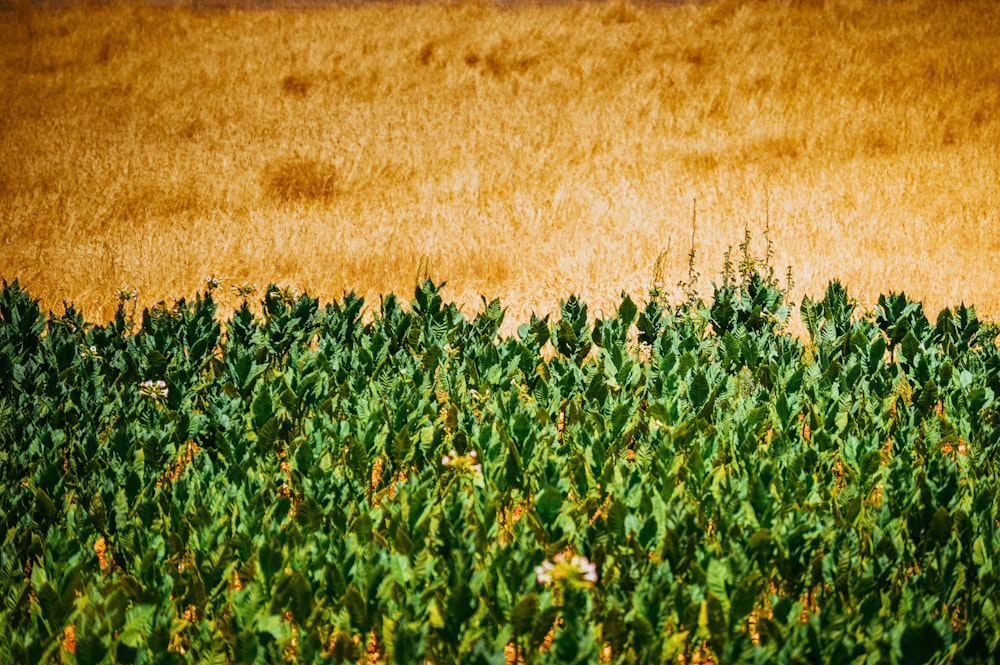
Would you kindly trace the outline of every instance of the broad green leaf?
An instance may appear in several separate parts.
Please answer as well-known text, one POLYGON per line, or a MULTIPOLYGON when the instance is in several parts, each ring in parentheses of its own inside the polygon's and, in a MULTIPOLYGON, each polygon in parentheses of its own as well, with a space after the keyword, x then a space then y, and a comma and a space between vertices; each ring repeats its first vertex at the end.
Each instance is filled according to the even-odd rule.
POLYGON ((148 604, 139 604, 126 611, 126 622, 119 632, 119 640, 128 647, 138 648, 149 634, 151 630, 154 617, 156 613, 156 607, 148 604))

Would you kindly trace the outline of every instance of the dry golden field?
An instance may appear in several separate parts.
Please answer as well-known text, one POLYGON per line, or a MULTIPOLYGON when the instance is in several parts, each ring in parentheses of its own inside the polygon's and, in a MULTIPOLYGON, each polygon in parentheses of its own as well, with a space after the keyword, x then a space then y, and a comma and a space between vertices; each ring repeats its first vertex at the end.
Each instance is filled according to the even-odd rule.
POLYGON ((474 313, 481 294, 509 304, 508 321, 552 310, 573 291, 598 310, 616 301, 620 290, 642 298, 652 285, 658 255, 668 287, 687 277, 694 208, 696 261, 703 291, 717 277, 726 247, 738 245, 748 227, 761 254, 764 224, 768 222, 778 271, 793 266, 796 302, 839 277, 864 304, 887 291, 904 291, 936 310, 965 301, 993 320, 1000 317, 1000 9, 994 1, 866 0, 720 2, 640 6, 619 3, 507 8, 475 3, 359 6, 308 10, 203 10, 120 4, 41 10, 7 3, 0 19, 0 278, 20 281, 50 309, 72 300, 94 321, 111 315, 118 286, 136 287, 142 304, 193 295, 211 273, 228 284, 280 282, 331 300, 352 289, 371 298, 390 290, 409 297, 419 275, 449 282, 444 294, 474 313))

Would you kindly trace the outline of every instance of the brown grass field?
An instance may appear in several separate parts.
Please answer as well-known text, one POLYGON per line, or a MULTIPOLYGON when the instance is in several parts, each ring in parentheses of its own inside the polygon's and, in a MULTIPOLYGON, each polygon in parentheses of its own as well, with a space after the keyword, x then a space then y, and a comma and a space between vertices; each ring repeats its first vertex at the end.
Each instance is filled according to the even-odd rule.
POLYGON ((390 291, 409 297, 419 276, 448 281, 445 296, 474 314, 481 294, 509 305, 508 323, 557 309, 559 299, 578 292, 595 312, 616 303, 621 290, 643 299, 656 278, 657 256, 668 288, 687 278, 694 209, 695 266, 704 295, 719 273, 724 252, 750 230, 761 255, 766 223, 779 273, 792 266, 797 302, 838 278, 868 307, 880 293, 899 290, 924 301, 931 313, 963 301, 995 321, 1000 313, 1000 5, 991 0, 791 1, 719 1, 679 5, 579 4, 506 8, 487 4, 379 4, 304 10, 201 9, 116 3, 41 10, 22 3, 0 7, 0 278, 18 280, 50 309, 72 300, 94 321, 113 313, 117 287, 135 287, 142 305, 196 294, 210 274, 230 285, 280 283, 331 300, 352 289, 371 298, 390 291))

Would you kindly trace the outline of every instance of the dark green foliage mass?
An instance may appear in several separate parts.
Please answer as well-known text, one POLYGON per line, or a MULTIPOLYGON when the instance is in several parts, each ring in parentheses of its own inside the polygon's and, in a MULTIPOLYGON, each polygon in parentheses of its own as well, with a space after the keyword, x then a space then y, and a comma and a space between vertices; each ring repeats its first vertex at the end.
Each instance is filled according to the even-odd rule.
POLYGON ((46 316, 15 281, 0 292, 0 663, 173 663, 368 662, 370 652, 389 663, 594 662, 647 663, 710 658, 719 663, 991 663, 1000 648, 1000 493, 1000 362, 995 327, 980 322, 970 307, 943 311, 932 324, 919 304, 893 293, 861 316, 840 283, 800 307, 808 340, 786 333, 787 297, 770 276, 743 271, 717 288, 712 303, 637 305, 626 297, 611 318, 593 320, 583 302, 571 296, 557 322, 533 317, 511 339, 498 335, 505 311, 495 301, 470 321, 427 280, 407 307, 388 295, 370 315, 354 294, 329 305, 270 286, 257 314, 246 305, 220 325, 211 289, 193 301, 147 310, 133 323, 123 304, 113 322, 93 326, 73 309, 46 316))

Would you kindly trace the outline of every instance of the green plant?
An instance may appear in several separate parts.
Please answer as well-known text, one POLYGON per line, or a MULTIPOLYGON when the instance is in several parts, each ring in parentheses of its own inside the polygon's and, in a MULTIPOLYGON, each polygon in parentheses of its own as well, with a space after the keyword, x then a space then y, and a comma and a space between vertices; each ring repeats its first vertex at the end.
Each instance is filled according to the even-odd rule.
POLYGON ((270 285, 255 315, 247 302, 220 326, 212 293, 143 310, 135 328, 124 309, 106 325, 89 324, 75 308, 46 315, 16 281, 0 290, 0 660, 6 662, 440 662, 646 662, 707 657, 717 662, 989 662, 1000 646, 997 500, 1000 368, 995 326, 980 322, 970 307, 943 311, 931 327, 918 304, 888 295, 873 314, 858 316, 847 290, 833 282, 820 302, 802 301, 810 340, 796 339, 782 328, 785 293, 743 243, 739 278, 729 266, 710 306, 670 308, 653 298, 642 308, 625 295, 613 316, 591 322, 584 302, 570 296, 558 321, 534 318, 509 339, 498 334, 505 310, 495 300, 469 321, 429 278, 418 285, 407 308, 389 294, 369 317, 354 293, 322 307, 311 297, 270 285))

